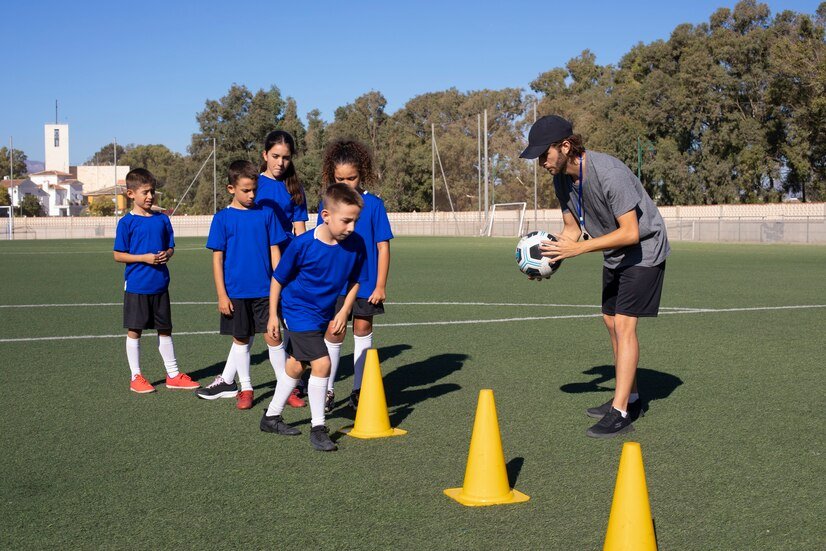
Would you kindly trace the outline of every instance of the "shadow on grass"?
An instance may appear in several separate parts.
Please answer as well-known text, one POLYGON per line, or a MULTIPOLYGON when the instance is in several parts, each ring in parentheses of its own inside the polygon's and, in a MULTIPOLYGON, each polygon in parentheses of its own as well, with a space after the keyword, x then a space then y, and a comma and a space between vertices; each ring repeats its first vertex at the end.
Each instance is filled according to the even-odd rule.
POLYGON ((510 460, 506 465, 506 469, 510 487, 515 489, 517 480, 522 468, 524 461, 524 457, 517 457, 510 460))
MULTIPOLYGON (((643 368, 637 368, 637 378, 640 396, 643 402, 642 406, 644 411, 648 410, 649 403, 656 400, 664 399, 671 395, 674 390, 684 382, 678 377, 664 372, 643 368)), ((614 365, 599 365, 582 372, 586 375, 594 375, 598 377, 590 381, 564 384, 560 388, 563 392, 572 393, 607 392, 613 393, 614 389, 602 385, 615 379, 614 365)))

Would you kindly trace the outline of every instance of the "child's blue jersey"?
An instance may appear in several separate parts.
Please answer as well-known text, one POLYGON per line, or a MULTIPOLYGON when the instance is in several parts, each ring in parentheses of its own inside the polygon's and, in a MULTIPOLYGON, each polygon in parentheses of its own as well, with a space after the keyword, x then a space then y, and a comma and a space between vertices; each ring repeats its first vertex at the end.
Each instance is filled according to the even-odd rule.
MULTIPOLYGON (((116 231, 114 246, 114 251, 123 252, 137 255, 151 253, 155 254, 175 247, 172 225, 167 215, 162 213, 156 213, 149 216, 135 215, 130 212, 119 220, 116 231)), ((125 271, 125 290, 130 293, 141 294, 157 294, 165 292, 168 288, 170 278, 168 269, 166 264, 152 265, 140 262, 126 264, 125 271)))
POLYGON ((357 283, 366 253, 363 239, 357 234, 353 233, 343 241, 334 245, 329 245, 315 238, 315 231, 308 231, 294 238, 285 251, 272 276, 282 285, 281 298, 281 314, 288 329, 292 331, 303 331, 324 330, 335 315, 335 305, 341 289, 349 283, 357 283))
POLYGON ((272 270, 270 248, 287 240, 285 233, 275 219, 275 215, 272 209, 255 205, 249 209, 242 209, 227 207, 215 214, 211 224, 206 247, 215 251, 223 251, 224 284, 229 298, 259 298, 269 296, 272 270))
POLYGON ((293 222, 307 221, 309 219, 306 204, 306 200, 302 189, 302 204, 297 205, 293 202, 285 183, 279 180, 274 180, 260 173, 257 183, 257 188, 255 200, 256 204, 271 208, 275 212, 279 224, 290 240, 293 236, 293 222))
MULTIPOLYGON (((393 235, 384 203, 382 199, 365 191, 362 195, 364 206, 355 226, 355 232, 365 240, 367 255, 359 282, 361 284, 356 297, 366 299, 370 297, 374 291, 376 286, 378 273, 378 250, 377 243, 393 239, 393 235)), ((317 224, 322 224, 321 211, 323 207, 323 201, 319 204, 317 224)), ((341 291, 341 294, 346 294, 346 288, 341 291)))

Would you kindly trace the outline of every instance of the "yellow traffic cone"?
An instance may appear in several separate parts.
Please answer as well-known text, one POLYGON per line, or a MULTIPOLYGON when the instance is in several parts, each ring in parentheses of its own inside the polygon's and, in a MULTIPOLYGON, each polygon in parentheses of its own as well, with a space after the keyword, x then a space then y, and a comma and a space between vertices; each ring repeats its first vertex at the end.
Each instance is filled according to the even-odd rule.
POLYGON ((464 479, 463 487, 443 490, 445 494, 466 506, 482 506, 529 501, 529 496, 510 488, 506 469, 493 393, 489 388, 480 391, 464 479))
POLYGON ((657 551, 657 546, 645 478, 640 444, 635 442, 626 442, 623 446, 603 551, 657 551))
POLYGON ((408 431, 391 427, 387 407, 377 350, 373 349, 367 349, 366 354, 363 378, 354 426, 347 434, 353 437, 364 439, 369 439, 402 435, 408 431))

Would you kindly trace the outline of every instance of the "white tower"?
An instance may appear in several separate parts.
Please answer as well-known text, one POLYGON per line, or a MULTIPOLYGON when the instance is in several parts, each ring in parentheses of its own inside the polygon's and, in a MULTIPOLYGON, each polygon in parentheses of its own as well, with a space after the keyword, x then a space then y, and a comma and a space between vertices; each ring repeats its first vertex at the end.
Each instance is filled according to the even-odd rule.
POLYGON ((57 171, 68 173, 70 169, 69 160, 69 126, 66 124, 45 124, 44 129, 45 161, 45 171, 57 171))

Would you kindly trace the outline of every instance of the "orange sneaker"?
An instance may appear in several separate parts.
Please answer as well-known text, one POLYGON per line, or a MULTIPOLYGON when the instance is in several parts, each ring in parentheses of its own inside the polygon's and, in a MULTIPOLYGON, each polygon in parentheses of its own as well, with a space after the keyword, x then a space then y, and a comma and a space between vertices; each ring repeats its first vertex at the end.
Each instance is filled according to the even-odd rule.
POLYGON ((299 391, 296 387, 291 393, 288 398, 287 403, 290 406, 294 408, 301 408, 306 406, 306 401, 299 397, 299 391))
POLYGON ((155 388, 144 378, 142 374, 137 374, 134 379, 130 382, 130 390, 137 393, 150 393, 155 391, 155 388))
POLYGON ((252 408, 253 396, 253 390, 242 390, 237 394, 236 401, 237 399, 236 405, 237 409, 245 410, 252 408))
POLYGON ((166 388, 175 389, 193 390, 201 387, 198 382, 194 382, 186 373, 180 373, 171 379, 168 375, 166 378, 166 388))

